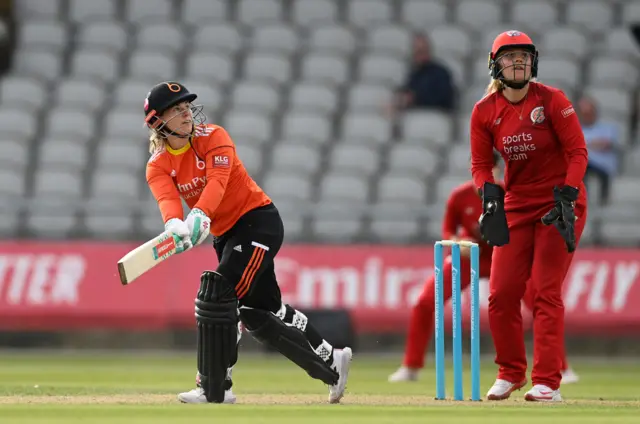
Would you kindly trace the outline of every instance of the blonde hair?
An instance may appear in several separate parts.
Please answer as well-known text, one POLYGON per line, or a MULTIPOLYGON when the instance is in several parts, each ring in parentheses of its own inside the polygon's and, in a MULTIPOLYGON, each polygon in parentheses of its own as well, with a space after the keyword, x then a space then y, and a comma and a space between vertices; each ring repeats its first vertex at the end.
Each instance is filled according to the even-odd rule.
POLYGON ((154 153, 164 147, 167 138, 163 137, 157 130, 150 130, 149 143, 149 153, 153 154, 154 153))
POLYGON ((490 95, 494 93, 503 91, 505 87, 502 81, 496 79, 492 79, 485 91, 486 95, 490 95))

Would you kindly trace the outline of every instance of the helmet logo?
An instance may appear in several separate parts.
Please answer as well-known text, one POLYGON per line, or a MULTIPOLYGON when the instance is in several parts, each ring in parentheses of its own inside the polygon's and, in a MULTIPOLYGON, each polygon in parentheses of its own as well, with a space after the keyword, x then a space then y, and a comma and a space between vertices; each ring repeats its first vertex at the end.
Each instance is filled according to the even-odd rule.
POLYGON ((542 123, 545 119, 544 110, 544 106, 540 106, 533 109, 530 115, 530 118, 533 124, 538 124, 542 123))
POLYGON ((507 35, 511 37, 514 37, 522 35, 522 33, 518 31, 514 30, 512 30, 507 32, 507 35))
POLYGON ((166 83, 166 84, 171 92, 180 92, 181 90, 181 89, 180 85, 173 83, 166 83))
POLYGON ((145 112, 148 111, 149 105, 149 101, 148 96, 146 99, 145 97, 144 104, 144 110, 145 112))

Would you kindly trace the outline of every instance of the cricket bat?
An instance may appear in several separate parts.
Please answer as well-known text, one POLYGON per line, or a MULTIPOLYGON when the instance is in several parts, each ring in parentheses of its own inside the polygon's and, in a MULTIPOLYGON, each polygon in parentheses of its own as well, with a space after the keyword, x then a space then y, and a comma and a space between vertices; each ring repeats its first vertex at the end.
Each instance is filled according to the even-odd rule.
POLYGON ((166 231, 129 252, 118 261, 118 269, 122 285, 128 285, 139 277, 176 253, 176 244, 171 232, 166 231))

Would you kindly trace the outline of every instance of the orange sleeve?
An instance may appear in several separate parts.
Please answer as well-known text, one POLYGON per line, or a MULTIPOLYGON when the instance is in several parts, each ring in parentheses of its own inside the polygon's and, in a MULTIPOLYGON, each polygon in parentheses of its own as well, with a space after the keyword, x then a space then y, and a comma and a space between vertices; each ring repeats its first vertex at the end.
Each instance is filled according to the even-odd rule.
POLYGON ((203 211, 207 216, 211 217, 220 204, 224 195, 235 159, 235 151, 233 143, 225 130, 221 128, 217 128, 211 135, 209 148, 205 155, 206 169, 206 185, 197 203, 194 207, 203 211))
POLYGON ((148 163, 146 170, 146 176, 147 182, 152 193, 158 204, 164 223, 173 218, 183 219, 183 209, 179 193, 173 182, 171 176, 153 163, 148 163))
POLYGON ((457 209, 458 209, 455 195, 458 191, 454 191, 447 201, 444 217, 442 224, 442 236, 444 240, 448 240, 453 238, 453 237, 457 236, 459 223, 457 216, 457 209))

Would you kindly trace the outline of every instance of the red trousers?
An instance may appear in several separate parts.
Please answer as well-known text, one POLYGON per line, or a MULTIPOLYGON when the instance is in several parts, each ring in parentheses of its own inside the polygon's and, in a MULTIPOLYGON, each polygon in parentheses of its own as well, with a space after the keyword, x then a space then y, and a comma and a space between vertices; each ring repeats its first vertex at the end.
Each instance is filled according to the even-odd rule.
MULTIPOLYGON (((433 332, 435 304, 435 275, 427 279, 417 302, 412 309, 411 314, 403 364, 408 368, 418 369, 424 366, 425 353, 433 332)), ((452 294, 451 281, 451 256, 446 256, 443 266, 444 288, 444 296, 445 302, 449 300, 452 294)), ((461 257, 461 290, 465 290, 470 285, 470 260, 466 257, 461 257)), ((483 259, 480 263, 480 278, 489 278, 492 260, 483 259)), ((534 290, 527 290, 523 300, 529 310, 533 311, 534 290)), ((562 365, 561 370, 568 369, 564 347, 562 342, 561 351, 562 365)))

